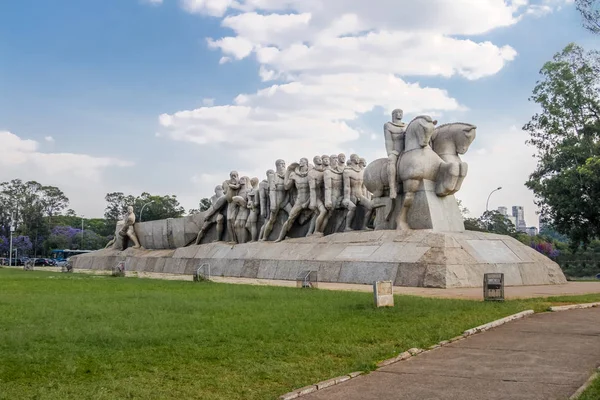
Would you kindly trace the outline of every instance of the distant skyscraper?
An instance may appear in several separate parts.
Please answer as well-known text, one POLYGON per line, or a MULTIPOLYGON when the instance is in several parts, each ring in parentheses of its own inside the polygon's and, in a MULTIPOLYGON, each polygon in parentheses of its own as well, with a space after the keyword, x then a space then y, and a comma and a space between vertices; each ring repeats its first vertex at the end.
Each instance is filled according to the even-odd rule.
POLYGON ((534 236, 538 234, 538 229, 536 227, 532 226, 533 227, 527 227, 525 232, 530 236, 534 236))
POLYGON ((513 217, 515 217, 516 222, 515 227, 516 225, 517 230, 524 231, 526 228, 526 224, 524 218, 524 210, 522 206, 513 206, 512 209, 512 213, 513 217))
POLYGON ((499 206, 501 207, 497 207, 499 208, 497 209, 499 213, 505 216, 509 215, 508 214, 508 210, 507 207, 503 206, 499 206))

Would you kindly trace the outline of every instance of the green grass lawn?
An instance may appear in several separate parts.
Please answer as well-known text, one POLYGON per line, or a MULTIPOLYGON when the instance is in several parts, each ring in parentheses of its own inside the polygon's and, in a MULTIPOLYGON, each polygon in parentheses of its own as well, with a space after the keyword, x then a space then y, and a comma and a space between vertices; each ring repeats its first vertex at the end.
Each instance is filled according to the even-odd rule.
POLYGON ((354 371, 373 369, 376 363, 412 347, 425 347, 460 334, 466 329, 530 308, 541 311, 553 303, 600 301, 600 295, 487 303, 474 301, 433 299, 397 295, 395 308, 374 309, 372 294, 366 293, 178 281, 171 281, 17 270, 0 268, 0 399, 272 399, 293 389, 354 371))
POLYGON ((596 400, 600 399, 600 377, 599 375, 592 383, 581 395, 577 400, 596 400))

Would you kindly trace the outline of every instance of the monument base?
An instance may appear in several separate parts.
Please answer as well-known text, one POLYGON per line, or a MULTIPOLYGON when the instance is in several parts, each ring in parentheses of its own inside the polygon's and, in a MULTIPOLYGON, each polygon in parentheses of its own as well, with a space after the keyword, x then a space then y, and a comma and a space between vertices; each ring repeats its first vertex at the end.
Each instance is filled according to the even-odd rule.
POLYGON ((193 275, 201 264, 209 263, 211 275, 280 280, 295 280, 301 271, 310 270, 318 271, 318 281, 325 282, 372 284, 376 281, 390 280, 397 286, 448 288, 465 287, 482 287, 484 273, 500 272, 505 274, 505 286, 559 284, 567 282, 558 264, 531 248, 508 236, 471 231, 457 232, 437 232, 430 230, 398 231, 383 230, 340 233, 319 237, 288 239, 280 243, 258 242, 239 244, 219 242, 166 250, 129 249, 122 251, 107 249, 73 257, 74 269, 111 270, 119 262, 124 261, 126 271, 139 271, 193 275))

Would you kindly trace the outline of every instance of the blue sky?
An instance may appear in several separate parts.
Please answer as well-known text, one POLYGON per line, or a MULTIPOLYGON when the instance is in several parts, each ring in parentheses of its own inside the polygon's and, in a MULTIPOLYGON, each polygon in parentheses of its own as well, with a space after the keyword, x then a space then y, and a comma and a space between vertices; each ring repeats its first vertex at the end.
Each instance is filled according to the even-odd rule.
POLYGON ((535 165, 520 128, 537 109, 527 101, 543 63, 572 40, 590 49, 597 39, 581 28, 580 17, 570 1, 433 0, 416 5, 409 1, 374 1, 310 0, 171 0, 45 1, 19 0, 0 4, 3 22, 0 26, 0 148, 9 149, 0 164, 0 180, 31 179, 63 188, 77 212, 91 217, 103 215, 105 192, 118 191, 130 193, 177 194, 185 208, 195 208, 199 198, 211 196, 212 190, 232 169, 261 178, 277 157, 292 162, 300 157, 339 152, 356 152, 370 160, 385 155, 381 129, 392 108, 404 108, 407 120, 420 113, 431 113, 442 122, 463 121, 478 125, 478 137, 465 157, 471 169, 459 196, 476 217, 484 210, 488 192, 499 185, 505 187, 491 199, 490 206, 523 204, 529 225, 537 225, 532 194, 522 185, 535 165))

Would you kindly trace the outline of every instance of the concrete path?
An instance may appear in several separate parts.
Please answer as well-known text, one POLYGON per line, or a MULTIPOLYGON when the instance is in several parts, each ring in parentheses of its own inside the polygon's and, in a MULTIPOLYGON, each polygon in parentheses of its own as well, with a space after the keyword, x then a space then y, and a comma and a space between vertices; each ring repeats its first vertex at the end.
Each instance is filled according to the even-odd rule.
POLYGON ((516 321, 420 355, 388 366, 338 385, 301 397, 302 400, 363 400, 370 399, 459 400, 506 399, 549 400, 568 399, 590 376, 600 364, 600 308, 539 314, 516 321))

